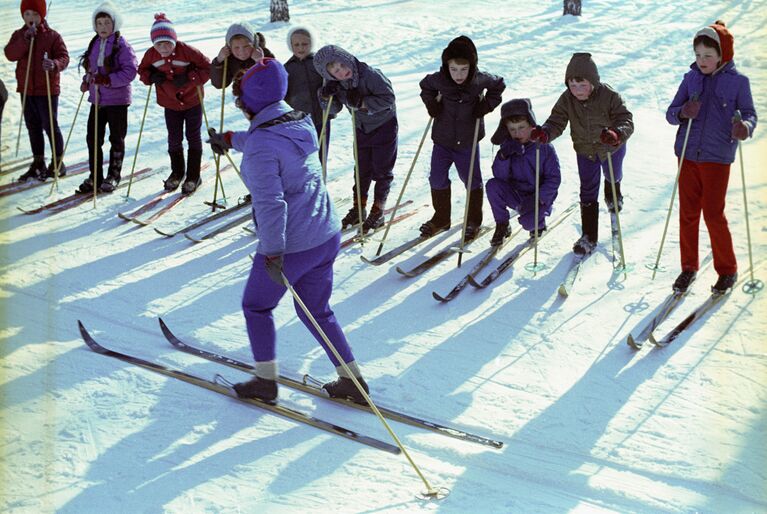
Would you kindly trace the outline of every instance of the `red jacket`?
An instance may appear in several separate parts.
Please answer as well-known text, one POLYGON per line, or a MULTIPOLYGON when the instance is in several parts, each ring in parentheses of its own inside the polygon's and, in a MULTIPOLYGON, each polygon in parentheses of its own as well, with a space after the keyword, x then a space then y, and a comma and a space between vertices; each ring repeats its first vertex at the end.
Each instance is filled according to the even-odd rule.
POLYGON ((176 111, 183 111, 200 104, 196 86, 200 86, 200 92, 204 97, 203 84, 209 80, 210 61, 198 50, 181 42, 177 42, 173 52, 169 57, 163 58, 154 47, 149 48, 143 57, 138 69, 140 80, 145 84, 150 85, 149 77, 152 72, 152 66, 165 74, 166 80, 160 84, 156 86, 158 105, 176 111), (188 81, 180 87, 175 86, 173 80, 175 76, 186 73, 188 81))
MULTIPOLYGON (((58 95, 60 91, 59 83, 60 73, 69 65, 69 54, 60 34, 48 26, 44 19, 38 27, 37 35, 34 39, 34 44, 27 89, 27 94, 31 96, 47 96, 45 72, 42 67, 42 62, 45 52, 56 64, 56 69, 49 73, 51 95, 58 95)), ((26 72, 29 55, 30 41, 24 38, 24 34, 29 27, 25 25, 13 33, 4 50, 6 58, 10 61, 16 61, 17 92, 23 93, 26 72)))

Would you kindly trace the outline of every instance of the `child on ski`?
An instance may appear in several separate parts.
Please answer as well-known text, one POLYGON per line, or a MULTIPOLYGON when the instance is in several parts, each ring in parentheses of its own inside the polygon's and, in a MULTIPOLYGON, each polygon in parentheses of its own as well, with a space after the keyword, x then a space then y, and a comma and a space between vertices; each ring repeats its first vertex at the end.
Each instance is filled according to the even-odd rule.
POLYGON ((319 49, 314 57, 314 66, 325 82, 320 90, 321 108, 326 108, 328 99, 332 96, 336 111, 345 106, 356 114, 356 130, 359 177, 360 183, 353 186, 354 205, 342 220, 342 228, 359 224, 359 209, 362 209, 363 224, 362 233, 382 227, 384 221, 383 214, 393 178, 393 170, 397 155, 398 120, 396 114, 395 95, 390 81, 381 71, 366 64, 338 46, 328 45, 319 49), (366 208, 369 189, 372 181, 376 182, 374 190, 374 201, 368 216, 366 208), (359 185, 362 203, 358 207, 356 190, 359 185))
POLYGON ((577 255, 587 255, 594 250, 598 241, 598 233, 600 170, 605 176, 604 198, 609 212, 621 211, 623 203, 620 184, 622 179, 622 165, 626 150, 626 142, 634 130, 633 117, 619 94, 607 84, 601 82, 597 67, 589 53, 574 53, 565 72, 566 90, 561 95, 543 126, 538 126, 532 131, 531 140, 543 143, 549 142, 561 135, 569 122, 571 136, 576 154, 580 181, 582 236, 574 243, 573 250, 577 255), (613 168, 618 206, 613 205, 612 186, 609 179, 608 153, 610 154, 613 168))
MULTIPOLYGON (((283 277, 291 284, 364 389, 368 390, 341 328, 329 305, 333 284, 333 265, 340 247, 340 224, 322 178, 316 155, 318 147, 314 126, 306 113, 293 110, 284 100, 287 91, 288 75, 282 64, 273 59, 264 58, 235 80, 233 89, 238 105, 251 123, 248 131, 231 133, 228 138, 233 148, 243 153, 241 168, 243 178, 252 196, 252 207, 259 234, 258 246, 245 289, 242 303, 252 350, 256 362, 254 379, 234 385, 234 389, 240 397, 254 398, 273 403, 277 397, 276 335, 272 312, 287 289, 283 277)), ((344 368, 316 331, 302 310, 296 306, 299 317, 323 347, 336 368, 340 378, 323 386, 331 397, 349 398, 364 403, 364 399, 344 368)), ((218 154, 230 145, 223 145, 223 135, 211 131, 211 146, 218 154)))
POLYGON ((679 178, 679 203, 681 272, 673 286, 674 291, 685 292, 695 278, 699 267, 698 252, 698 233, 701 211, 709 233, 715 267, 719 279, 712 288, 713 292, 724 293, 737 282, 737 265, 732 240, 724 210, 730 167, 735 158, 738 142, 752 136, 757 120, 748 78, 737 70, 734 63, 734 38, 722 21, 717 22, 696 32, 693 42, 695 61, 685 75, 666 113, 667 120, 673 125, 680 125, 676 135, 675 154, 682 160, 679 178), (687 133, 686 150, 682 149, 687 133))
POLYGON ((137 73, 137 60, 132 47, 121 35, 122 17, 112 2, 107 0, 95 9, 92 16, 93 27, 96 32, 80 59, 80 64, 85 70, 80 91, 88 92, 91 105, 88 121, 86 141, 89 153, 90 175, 79 187, 78 193, 92 193, 95 186, 104 192, 112 192, 120 182, 122 165, 125 152, 125 139, 127 132, 128 108, 131 102, 131 84, 137 73), (107 123, 110 131, 110 149, 107 175, 104 179, 102 149, 107 123), (97 146, 94 147, 94 117, 98 108, 97 146), (94 161, 96 166, 96 185, 93 184, 93 171, 94 161))
POLYGON ((501 77, 477 70, 478 58, 476 48, 471 39, 462 35, 452 40, 442 53, 442 65, 439 72, 429 74, 420 82, 421 98, 434 122, 432 129, 433 146, 429 179, 434 212, 434 216, 420 227, 421 234, 428 237, 451 226, 451 182, 449 178, 450 167, 454 164, 462 181, 467 188, 472 151, 475 155, 471 189, 468 196, 469 210, 465 237, 470 240, 476 237, 482 222, 483 193, 480 167, 479 142, 485 135, 483 117, 500 104, 505 85, 501 77), (473 141, 477 120, 479 124, 477 142, 473 141))
POLYGON ((525 98, 512 100, 503 104, 501 108, 501 120, 497 129, 491 138, 492 144, 501 146, 492 165, 493 177, 486 183, 487 195, 497 227, 489 244, 499 247, 510 234, 508 207, 517 212, 519 224, 534 237, 536 225, 535 215, 536 187, 536 149, 540 154, 539 159, 540 163, 538 193, 538 217, 537 226, 539 236, 546 228, 545 217, 551 214, 553 203, 557 196, 561 181, 559 160, 552 144, 537 144, 531 141, 530 134, 536 123, 530 100, 525 98))
POLYGON ((235 76, 242 70, 247 70, 259 60, 264 57, 263 53, 256 44, 255 33, 250 25, 246 22, 232 24, 228 29, 225 38, 225 44, 220 50, 217 56, 211 61, 210 72, 211 84, 218 89, 229 86, 235 76), (223 77, 224 61, 227 65, 226 77, 223 77))
POLYGON ((202 112, 201 99, 204 95, 203 86, 210 76, 210 62, 200 51, 178 40, 172 22, 167 19, 164 13, 158 13, 155 17, 150 33, 152 44, 143 57, 138 69, 140 78, 143 84, 155 84, 158 104, 165 108, 165 120, 168 133, 168 148, 171 164, 171 173, 164 183, 164 188, 168 191, 175 190, 187 174, 181 190, 183 194, 192 194, 201 183, 200 170, 202 151, 202 142, 200 132, 202 121, 202 112), (187 161, 185 166, 183 148, 183 138, 185 133, 188 145, 187 161))
POLYGON ((24 23, 23 27, 13 32, 4 50, 6 58, 16 63, 17 92, 22 95, 26 92, 26 100, 23 113, 33 156, 33 160, 28 169, 18 180, 22 182, 32 179, 43 181, 55 175, 55 166, 59 164, 59 176, 66 175, 66 168, 63 164, 63 138, 58 123, 58 102, 60 91, 60 74, 69 64, 69 55, 61 35, 50 27, 46 21, 46 2, 42 0, 22 0, 20 8, 24 23), (43 133, 47 134, 52 148, 55 148, 58 163, 50 162, 46 169, 45 160, 45 143, 43 133), (53 134, 51 134, 51 121, 48 107, 49 93, 53 120, 53 134))

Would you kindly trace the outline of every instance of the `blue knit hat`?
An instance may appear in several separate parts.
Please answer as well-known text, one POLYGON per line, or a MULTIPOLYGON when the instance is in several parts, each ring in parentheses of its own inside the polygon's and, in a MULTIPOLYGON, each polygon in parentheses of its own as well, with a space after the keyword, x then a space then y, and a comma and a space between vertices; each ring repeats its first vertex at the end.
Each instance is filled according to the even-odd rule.
POLYGON ((278 61, 272 58, 265 58, 255 64, 245 73, 240 82, 240 100, 251 113, 256 114, 269 105, 283 100, 286 96, 288 84, 288 75, 283 65, 278 61))

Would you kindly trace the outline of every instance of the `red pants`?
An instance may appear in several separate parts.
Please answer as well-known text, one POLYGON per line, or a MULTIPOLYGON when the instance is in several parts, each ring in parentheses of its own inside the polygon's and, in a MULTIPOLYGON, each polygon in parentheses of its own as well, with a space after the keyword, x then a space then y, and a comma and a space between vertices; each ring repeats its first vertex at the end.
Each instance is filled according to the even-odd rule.
POLYGON ((706 162, 695 162, 684 159, 679 179, 680 225, 680 241, 681 267, 683 271, 697 271, 699 267, 698 242, 700 216, 702 212, 709 234, 715 269, 719 275, 736 274, 737 266, 732 240, 724 210, 730 170, 730 164, 725 164, 706 162))

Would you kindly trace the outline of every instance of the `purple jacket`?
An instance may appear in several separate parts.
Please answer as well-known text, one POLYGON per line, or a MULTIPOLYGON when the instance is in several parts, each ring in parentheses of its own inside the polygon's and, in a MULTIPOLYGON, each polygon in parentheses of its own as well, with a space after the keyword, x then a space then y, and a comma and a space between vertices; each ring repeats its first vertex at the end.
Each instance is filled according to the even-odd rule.
MULTIPOLYGON (((494 177, 510 184, 513 189, 518 192, 522 202, 521 214, 534 208, 536 152, 536 143, 530 142, 523 145, 508 137, 503 143, 492 164, 492 172, 494 177)), ((550 214, 553 203, 557 196, 561 181, 560 166, 556 152, 552 144, 540 144, 540 165, 539 198, 546 215, 550 214)))
MULTIPOLYGON (((131 83, 136 76, 138 65, 136 57, 132 46, 120 35, 117 52, 113 57, 112 66, 108 68, 103 65, 98 67, 98 61, 100 50, 101 39, 97 37, 90 50, 87 69, 90 75, 105 74, 110 77, 110 85, 97 85, 92 82, 89 87, 89 99, 90 103, 95 103, 95 88, 99 87, 99 95, 98 99, 99 105, 130 105, 132 100, 131 91, 131 83)), ((104 62, 112 54, 115 42, 115 34, 111 34, 106 40, 104 51, 104 62)))
POLYGON ((731 138, 732 121, 736 110, 740 110, 743 121, 749 126, 749 136, 753 135, 757 120, 748 78, 737 71, 734 62, 730 61, 720 70, 710 75, 703 75, 695 62, 691 66, 691 71, 686 73, 672 102, 666 111, 666 119, 673 125, 681 125, 677 132, 675 147, 675 155, 680 156, 687 128, 687 122, 681 123, 679 116, 682 106, 696 94, 701 103, 701 108, 698 115, 692 123, 684 158, 696 162, 709 162, 729 164, 734 161, 738 141, 731 138))

